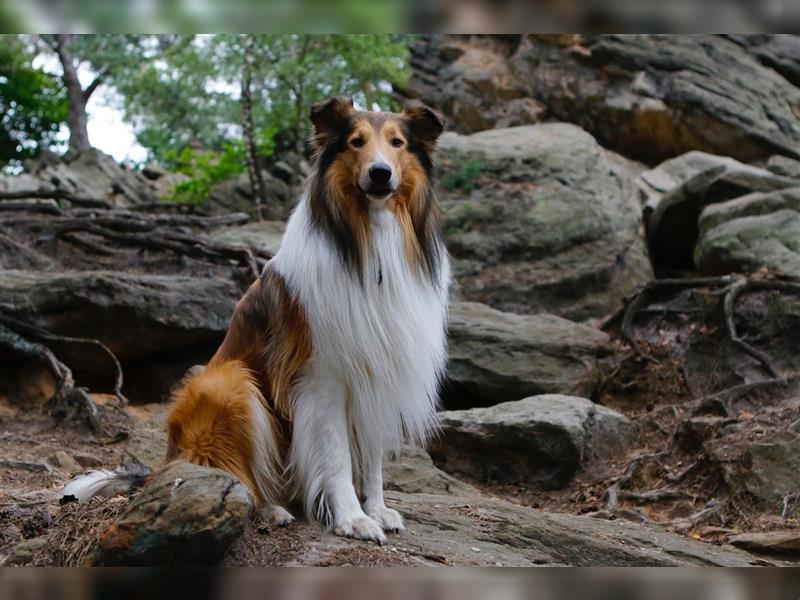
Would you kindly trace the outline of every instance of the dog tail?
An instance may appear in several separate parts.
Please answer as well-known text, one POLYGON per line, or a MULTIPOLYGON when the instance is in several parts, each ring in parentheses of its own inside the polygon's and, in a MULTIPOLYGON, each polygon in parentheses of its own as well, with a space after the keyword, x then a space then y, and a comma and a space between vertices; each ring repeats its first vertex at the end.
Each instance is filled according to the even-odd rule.
MULTIPOLYGON (((203 369, 197 369, 187 377, 182 385, 173 395, 173 405, 167 419, 168 443, 166 462, 180 459, 202 466, 217 468, 227 471, 247 486, 256 502, 260 506, 276 503, 280 493, 279 459, 276 435, 265 401, 251 373, 240 361, 233 360, 212 364, 203 369)), ((132 494, 144 484, 151 471, 143 465, 134 464, 121 466, 115 470, 97 470, 70 481, 62 492, 62 503, 76 500, 82 502, 99 495, 108 497, 119 494, 132 494)))
POLYGON ((121 466, 114 470, 96 470, 72 479, 65 487, 62 492, 60 503, 64 504, 73 501, 84 502, 95 496, 111 497, 117 495, 130 495, 142 487, 151 473, 150 469, 144 465, 137 463, 129 463, 121 466))
POLYGON ((265 400, 252 374, 239 360, 229 360, 211 364, 204 369, 189 376, 173 397, 173 406, 167 420, 168 432, 168 460, 179 458, 195 464, 225 470, 247 485, 257 503, 262 505, 276 502, 280 486, 278 449, 275 432, 265 400))

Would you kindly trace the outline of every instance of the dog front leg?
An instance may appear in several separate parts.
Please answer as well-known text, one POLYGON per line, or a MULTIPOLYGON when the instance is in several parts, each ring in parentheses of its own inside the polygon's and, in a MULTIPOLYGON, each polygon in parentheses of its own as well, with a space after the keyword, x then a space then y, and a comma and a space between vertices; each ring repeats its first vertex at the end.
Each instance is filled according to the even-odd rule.
POLYGON ((366 513, 381 525, 384 530, 398 532, 404 529, 403 520, 401 516, 396 510, 385 507, 383 488, 383 478, 382 474, 384 454, 383 447, 372 449, 364 458, 362 482, 362 492, 364 497, 363 508, 366 513))
POLYGON ((326 513, 336 535, 374 541, 381 545, 386 539, 380 524, 366 514, 361 507, 354 486, 350 444, 344 393, 328 384, 323 386, 316 386, 313 394, 307 385, 304 392, 296 401, 294 411, 294 427, 291 451, 291 461, 297 481, 303 492, 307 509, 313 513, 316 505, 318 517, 326 513))

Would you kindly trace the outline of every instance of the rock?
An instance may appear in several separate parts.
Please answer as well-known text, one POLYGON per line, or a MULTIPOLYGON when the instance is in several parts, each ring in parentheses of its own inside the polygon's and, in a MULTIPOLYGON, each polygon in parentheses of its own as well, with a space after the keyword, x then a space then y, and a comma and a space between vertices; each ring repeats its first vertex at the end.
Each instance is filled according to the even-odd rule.
POLYGON ((393 490, 408 494, 429 493, 433 494, 466 496, 478 493, 473 487, 436 468, 430 456, 422 449, 406 446, 401 455, 395 460, 387 460, 384 466, 384 486, 386 490, 393 490))
POLYGON ((14 384, 11 396, 12 403, 27 410, 35 410, 41 408, 47 401, 53 397, 56 391, 56 382, 50 370, 44 365, 38 362, 26 362, 14 368, 14 384))
POLYGON ((739 476, 750 493, 768 502, 779 504, 786 495, 797 493, 800 488, 800 434, 789 432, 781 432, 769 436, 763 440, 749 444, 739 464, 739 476))
POLYGON ((611 353, 610 339, 604 332, 551 315, 518 315, 502 312, 482 304, 470 302, 455 302, 450 305, 448 325, 449 360, 447 369, 448 381, 443 392, 444 406, 451 408, 459 408, 492 405, 542 393, 568 393, 590 395, 600 379, 597 360, 611 353))
POLYGON ((442 192, 439 199, 443 209, 445 238, 454 262, 454 275, 464 299, 483 302, 501 310, 522 313, 549 312, 577 320, 604 315, 621 306, 622 299, 652 276, 640 230, 640 210, 631 181, 640 168, 601 148, 590 135, 571 124, 553 123, 486 131, 467 136, 446 132, 439 141, 442 192))
POLYGON ((273 166, 271 171, 272 175, 290 185, 295 176, 295 171, 285 161, 277 161, 273 166))
POLYGON ((147 179, 152 180, 156 180, 167 175, 168 172, 162 167, 160 165, 153 163, 147 163, 142 169, 142 173, 147 179))
POLYGON ((66 474, 75 474, 81 471, 81 467, 75 459, 63 450, 59 450, 47 459, 47 463, 59 469, 66 474))
POLYGON ((246 487, 223 471, 177 461, 154 476, 131 502, 128 508, 100 538, 91 562, 99 566, 206 566, 216 564, 228 548, 242 533, 253 506, 246 487))
POLYGON ((41 537, 26 540, 19 543, 13 548, 3 564, 5 566, 18 566, 32 563, 36 552, 46 545, 47 540, 41 537))
POLYGON ((268 255, 274 255, 278 251, 285 229, 285 224, 281 221, 257 221, 240 226, 230 227, 214 232, 210 237, 213 241, 227 245, 248 247, 256 251, 262 252, 268 255))
MULTIPOLYGON (((237 177, 217 183, 210 189, 208 199, 204 206, 210 209, 223 212, 244 212, 256 216, 256 207, 254 202, 249 178, 247 173, 241 173, 237 177)), ((284 219, 289 204, 293 200, 290 189, 286 182, 262 170, 262 176, 264 180, 266 201, 262 208, 264 217, 272 219, 284 219)))
POLYGON ((92 454, 84 452, 76 452, 72 455, 75 460, 81 467, 86 468, 99 467, 103 465, 102 459, 92 454))
POLYGON ((729 538, 729 543, 737 547, 759 554, 786 555, 792 555, 797 556, 800 552, 800 530, 754 532, 735 535, 729 538))
POLYGON ((542 490, 557 489, 566 485, 583 465, 598 458, 616 456, 625 450, 634 432, 634 426, 627 417, 583 398, 559 395, 540 395, 491 407, 439 413, 441 434, 431 446, 431 455, 435 464, 446 471, 480 481, 496 480, 503 482, 528 484, 542 490))
POLYGON ((506 115, 522 100, 534 101, 542 107, 527 118, 568 121, 582 126, 605 146, 651 164, 695 149, 725 155, 747 161, 763 159, 775 153, 800 157, 800 90, 795 76, 798 71, 796 37, 769 36, 754 44, 739 44, 724 37, 712 35, 536 35, 466 36, 430 35, 417 37, 410 43, 412 76, 406 90, 442 110, 460 133, 504 126, 506 115))
POLYGON ((800 186, 773 192, 748 194, 734 200, 708 206, 701 214, 699 220, 699 236, 695 251, 695 263, 700 273, 712 275, 736 272, 752 272, 764 268, 787 275, 800 276, 800 186))
POLYGON ((798 182, 792 179, 777 175, 767 170, 745 164, 728 157, 717 156, 701 152, 689 152, 642 173, 636 180, 642 202, 648 242, 651 257, 659 264, 677 267, 692 267, 695 247, 699 234, 698 221, 704 208, 715 203, 723 203, 753 192, 769 192, 797 186, 798 182))
POLYGON ((796 35, 784 34, 769 35, 765 34, 752 34, 750 35, 727 35, 728 38, 747 49, 749 53, 754 56, 765 65, 772 68, 796 86, 800 86, 800 37, 796 35))
POLYGON ((779 155, 774 155, 768 159, 766 166, 769 171, 778 175, 795 179, 800 181, 800 161, 779 155))
POLYGON ((0 190, 10 190, 53 188, 78 196, 89 197, 107 201, 113 205, 126 206, 133 204, 157 202, 158 198, 147 177, 120 164, 112 157, 96 149, 92 149, 76 154, 69 153, 63 157, 43 156, 31 161, 25 161, 25 176, 14 176, 0 177, 0 190))
POLYGON ((167 439, 166 418, 171 406, 167 403, 151 403, 146 405, 128 406, 125 410, 134 418, 125 452, 126 458, 132 462, 144 465, 153 471, 164 462, 167 452, 167 439))
MULTIPOLYGON (((157 401, 167 396, 171 387, 183 374, 188 366, 207 359, 225 335, 235 303, 242 293, 241 284, 219 277, 204 278, 175 275, 142 275, 117 271, 70 271, 53 273, 3 269, 0 273, 0 301, 5 315, 19 318, 53 334, 96 339, 104 343, 121 361, 125 374, 125 394, 138 401, 157 401)), ((78 344, 59 348, 59 358, 71 368, 79 380, 99 386, 108 386, 113 372, 108 356, 94 345, 78 344)))

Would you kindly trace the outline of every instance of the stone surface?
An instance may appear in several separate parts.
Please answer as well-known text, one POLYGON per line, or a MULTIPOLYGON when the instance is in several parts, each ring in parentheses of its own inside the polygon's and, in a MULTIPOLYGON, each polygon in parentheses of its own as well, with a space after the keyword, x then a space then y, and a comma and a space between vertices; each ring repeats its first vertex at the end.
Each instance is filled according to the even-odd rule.
POLYGON ((624 451, 634 432, 634 426, 626 416, 582 398, 549 394, 496 405, 492 407, 439 413, 441 434, 431 445, 431 455, 435 464, 444 470, 479 481, 495 481, 526 484, 543 490, 563 488, 583 465, 600 457, 611 457, 624 451))
POLYGON ((479 493, 475 488, 435 467, 429 454, 422 449, 406 446, 400 456, 395 460, 387 460, 384 465, 384 489, 401 492, 405 494, 415 494, 422 493, 431 494, 467 496, 479 493))
POLYGON ((47 541, 45 538, 33 538, 21 542, 16 545, 4 561, 3 566, 20 566, 28 564, 32 562, 37 552, 46 545, 47 541))
MULTIPOLYGON (((214 185, 209 192, 208 199, 204 207, 213 211, 226 212, 244 212, 256 216, 256 207, 253 199, 249 177, 245 171, 233 179, 226 180, 214 185)), ((266 171, 262 171, 265 188, 265 202, 262 208, 264 218, 275 219, 281 219, 285 217, 294 199, 289 185, 284 181, 272 175, 266 171)))
POLYGON ((601 331, 551 315, 518 315, 499 311, 482 304, 470 302, 455 302, 450 305, 448 340, 449 347, 448 382, 443 392, 444 406, 457 408, 492 405, 542 393, 571 393, 589 395, 594 389, 600 378, 596 360, 611 353, 610 338, 601 331))
POLYGON ((797 493, 800 489, 800 434, 789 432, 779 432, 760 441, 749 444, 739 464, 739 476, 749 492, 761 499, 779 505, 785 495, 797 493))
POLYGON ((800 186, 772 192, 748 194, 734 200, 708 206, 701 214, 699 220, 699 236, 695 251, 695 263, 701 273, 710 275, 737 272, 753 272, 765 267, 773 271, 787 275, 800 276, 800 186))
POLYGON ((149 179, 142 174, 120 164, 112 157, 96 149, 91 149, 78 154, 69 154, 58 158, 49 153, 42 154, 39 158, 25 162, 25 174, 21 176, 0 176, 0 190, 14 191, 43 188, 60 190, 76 196, 89 197, 108 202, 116 206, 158 202, 158 196, 149 179))
POLYGON ((623 298, 652 276, 640 230, 641 215, 632 180, 641 168, 602 149, 591 136, 576 126, 560 123, 486 131, 467 136, 447 132, 440 138, 438 155, 441 173, 440 203, 443 209, 445 238, 454 261, 453 272, 464 299, 482 302, 506 311, 522 313, 549 312, 577 320, 604 315, 619 307, 623 298))
POLYGON ((732 536, 728 541, 735 546, 759 554, 786 555, 791 555, 795 556, 800 555, 800 530, 790 530, 786 531, 754 532, 740 534, 732 536))
POLYGON ((93 554, 92 563, 99 566, 205 566, 217 563, 228 548, 241 534, 252 509, 252 501, 246 487, 223 471, 177 462, 155 475, 132 501, 123 514, 103 533, 93 554))
POLYGON ((590 132, 605 146, 647 162, 656 162, 692 150, 702 150, 746 160, 765 158, 774 153, 800 157, 800 96, 796 37, 767 36, 755 43, 741 43, 716 35, 530 35, 494 36, 418 36, 411 44, 412 77, 407 85, 408 91, 442 110, 462 133, 506 125, 510 117, 515 125, 542 119, 574 122, 590 132), (515 108, 535 101, 535 110, 515 108))
POLYGON ((693 267, 694 251, 699 234, 699 221, 701 214, 707 206, 710 210, 713 205, 727 205, 729 201, 754 192, 771 192, 798 186, 798 181, 738 161, 728 157, 713 155, 701 152, 691 152, 664 162, 652 169, 641 173, 636 181, 642 203, 650 254, 657 263, 677 267, 693 267))
POLYGON ((213 241, 227 245, 248 247, 255 251, 263 252, 268 255, 274 255, 278 251, 285 229, 285 224, 281 221, 258 221, 240 226, 226 228, 213 233, 210 237, 213 241))

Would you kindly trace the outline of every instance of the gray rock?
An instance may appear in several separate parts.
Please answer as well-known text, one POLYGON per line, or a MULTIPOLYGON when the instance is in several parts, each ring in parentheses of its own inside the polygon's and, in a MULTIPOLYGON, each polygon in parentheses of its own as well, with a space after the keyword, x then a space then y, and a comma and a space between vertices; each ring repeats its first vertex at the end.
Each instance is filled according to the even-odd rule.
POLYGON ((384 465, 384 489, 401 492, 405 494, 417 494, 422 493, 467 496, 479 493, 476 489, 435 467, 430 456, 422 449, 406 446, 400 456, 396 459, 387 460, 384 465))
POLYGON ((210 236, 211 240, 227 245, 248 247, 255 251, 268 255, 274 255, 278 251, 285 229, 285 224, 281 221, 258 221, 239 226, 226 228, 215 232, 210 236))
POLYGON ((147 163, 142 169, 142 174, 148 179, 152 180, 156 180, 167 175, 167 171, 159 165, 154 163, 147 163))
POLYGON ((773 155, 768 160, 766 166, 768 170, 778 175, 792 178, 800 181, 800 160, 794 159, 779 155, 773 155))
POLYGON ((702 274, 722 274, 734 272, 753 272, 763 267, 789 275, 800 275, 800 186, 772 192, 748 194, 734 200, 711 205, 704 209, 699 218, 699 237, 695 250, 695 263, 702 274))
POLYGON ((442 110, 461 133, 501 126, 510 106, 523 100, 536 101, 541 107, 532 118, 575 122, 593 134, 604 146, 652 163, 696 149, 746 160, 763 159, 774 153, 800 157, 800 115, 795 108, 800 102, 796 37, 769 36, 758 43, 741 45, 723 37, 712 35, 529 35, 499 36, 419 36, 410 43, 412 76, 407 85, 409 91, 442 110))
MULTIPOLYGON (((205 207, 222 212, 245 212, 252 215, 256 215, 256 209, 249 178, 247 173, 242 173, 236 177, 216 184, 211 188, 205 207)), ((284 217, 288 206, 292 199, 291 190, 287 183, 266 171, 262 171, 265 187, 265 202, 262 207, 263 217, 271 219, 280 219, 284 217)))
POLYGON ((566 485, 583 465, 598 458, 617 455, 625 450, 634 432, 634 426, 627 417, 583 398, 559 395, 540 395, 487 408, 479 408, 461 411, 444 411, 439 414, 441 434, 431 446, 431 455, 436 465, 446 471, 480 481, 494 480, 531 485, 541 489, 557 489, 566 485))
POLYGON ((454 275, 464 299, 482 302, 503 310, 522 313, 549 312, 577 320, 604 315, 621 306, 622 298, 652 277, 640 230, 641 213, 631 181, 640 168, 601 148, 589 134, 574 125, 551 123, 532 126, 486 131, 467 136, 447 132, 440 138, 439 151, 445 238, 454 262, 454 275))
MULTIPOLYGON (((5 269, 0 275, 0 303, 8 316, 24 315, 26 321, 52 333, 94 338, 103 342, 123 361, 198 344, 218 341, 225 332, 240 290, 233 282, 217 278, 209 279, 168 275, 138 275, 121 272, 93 271, 48 273, 5 269)), ((107 374, 108 364, 102 363, 101 367, 107 374)))
POLYGON ((492 405, 542 393, 568 393, 590 395, 600 379, 597 360, 611 353, 610 339, 604 332, 551 315, 518 315, 502 312, 482 304, 469 302, 453 302, 449 312, 449 343, 448 382, 443 394, 445 406, 456 408, 492 405))
POLYGON ((11 551, 4 561, 3 566, 20 566, 32 563, 37 552, 48 543, 45 538, 32 538, 18 543, 11 551))
POLYGON ((653 169, 644 172, 635 180, 644 206, 643 212, 651 257, 662 264, 678 267, 692 267, 694 257, 694 250, 699 234, 699 222, 701 214, 705 208, 715 204, 726 204, 730 201, 753 192, 771 192, 797 186, 797 180, 775 174, 767 170, 742 163, 731 158, 698 152, 690 152, 658 165, 653 169))
POLYGON ((252 500, 246 487, 223 471, 177 461, 152 477, 120 517, 101 536, 92 558, 92 564, 100 566, 208 566, 218 562, 232 543, 241 535, 253 507, 252 500))
POLYGON ((760 441, 749 444, 739 465, 739 476, 750 493, 768 502, 779 504, 784 496, 800 492, 800 434, 789 432, 781 432, 770 436, 760 441))
POLYGON ((280 180, 284 181, 285 183, 290 184, 295 176, 295 171, 286 162, 282 161, 277 161, 272 168, 272 174, 280 180))
POLYGON ((800 555, 800 531, 796 530, 788 530, 786 531, 752 532, 735 535, 729 539, 729 543, 737 547, 759 554, 782 555, 791 555, 796 556, 800 555))
POLYGON ((22 176, 0 177, 0 189, 16 190, 45 188, 62 190, 73 195, 94 198, 106 201, 118 206, 127 206, 132 204, 156 202, 158 197, 147 177, 120 164, 112 157, 94 148, 78 154, 68 154, 58 159, 49 154, 26 163, 26 173, 22 176))
POLYGON ((133 416, 133 422, 125 451, 126 458, 132 462, 144 465, 154 471, 164 462, 167 452, 167 437, 166 418, 171 407, 168 403, 152 403, 133 407, 128 407, 127 412, 133 416))

